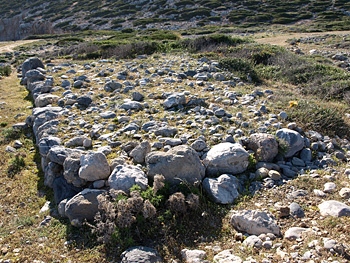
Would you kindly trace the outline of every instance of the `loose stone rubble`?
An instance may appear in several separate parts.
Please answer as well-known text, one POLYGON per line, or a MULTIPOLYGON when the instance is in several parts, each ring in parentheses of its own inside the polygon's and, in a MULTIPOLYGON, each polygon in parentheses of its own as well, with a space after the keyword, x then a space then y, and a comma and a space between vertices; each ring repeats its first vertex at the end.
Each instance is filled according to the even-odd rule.
MULTIPOLYGON (((98 195, 113 189, 127 191, 136 183, 144 190, 148 185, 148 179, 160 173, 171 184, 185 182, 194 185, 203 184, 204 189, 214 202, 221 204, 232 204, 243 192, 243 184, 251 194, 279 186, 298 176, 317 177, 316 169, 326 168, 333 164, 336 155, 340 161, 347 159, 350 153, 335 151, 349 144, 345 141, 338 141, 313 131, 303 131, 294 123, 287 125, 285 111, 277 115, 267 113, 265 102, 274 93, 269 90, 262 91, 258 90, 245 94, 235 90, 246 85, 239 79, 220 69, 217 62, 205 59, 161 57, 157 63, 149 61, 146 55, 135 60, 110 62, 106 61, 88 63, 81 65, 70 63, 48 63, 44 65, 38 58, 29 58, 23 63, 21 83, 30 91, 35 103, 32 115, 27 118, 26 125, 32 127, 41 158, 45 184, 53 189, 59 214, 63 217, 67 217, 74 226, 80 226, 84 220, 91 221, 98 210, 98 195), (247 174, 247 169, 255 164, 255 172, 247 174), (211 94, 214 98, 209 100, 205 95, 211 94), (247 108, 249 113, 237 110, 247 108), (249 118, 255 118, 254 126, 249 118), (256 163, 251 162, 255 156, 256 163)), ((317 258, 317 248, 323 244, 310 245, 310 250, 302 255, 284 252, 274 240, 281 235, 292 242, 302 239, 304 232, 318 232, 315 228, 291 228, 282 234, 276 220, 265 211, 255 210, 238 211, 233 208, 231 218, 232 227, 247 236, 242 246, 260 248, 276 248, 279 257, 287 262, 296 262, 317 258)), ((318 207, 322 216, 350 216, 350 206, 338 201, 321 201, 329 193, 337 191, 344 200, 349 198, 348 188, 339 189, 330 182, 322 190, 314 189, 314 194, 296 188, 286 196, 290 205, 280 206, 281 217, 304 218, 304 212, 297 200, 300 196, 313 194, 318 197, 318 207)), ((130 249, 122 255, 122 262, 162 262, 155 250, 143 247, 130 249), (136 259, 135 249, 143 252, 150 261, 140 258, 136 259)), ((182 252, 184 262, 207 262, 205 252, 186 250, 182 252)), ((227 250, 221 250, 214 257, 214 262, 243 262, 241 258, 227 250)), ((341 255, 340 245, 328 240, 323 247, 341 255)), ((244 262, 256 262, 252 259, 244 262)), ((267 259, 262 262, 273 262, 267 259)))

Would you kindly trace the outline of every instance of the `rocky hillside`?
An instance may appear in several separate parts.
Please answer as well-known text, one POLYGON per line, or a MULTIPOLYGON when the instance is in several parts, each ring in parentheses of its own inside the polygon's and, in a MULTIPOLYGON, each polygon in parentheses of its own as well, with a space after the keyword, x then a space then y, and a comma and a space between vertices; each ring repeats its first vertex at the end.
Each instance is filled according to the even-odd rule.
POLYGON ((350 3, 346 0, 330 1, 326 0, 318 1, 259 1, 251 0, 247 1, 203 0, 190 1, 184 0, 124 1, 111 1, 107 0, 101 1, 27 1, 21 0, 14 3, 8 1, 0 0, 0 41, 22 39, 28 36, 85 30, 89 29, 96 30, 107 29, 118 30, 128 28, 155 28, 175 30, 209 26, 233 27, 237 30, 252 30, 252 27, 266 27, 270 25, 276 25, 297 24, 297 30, 333 30, 338 29, 349 30, 350 3), (307 23, 305 28, 300 25, 307 23))

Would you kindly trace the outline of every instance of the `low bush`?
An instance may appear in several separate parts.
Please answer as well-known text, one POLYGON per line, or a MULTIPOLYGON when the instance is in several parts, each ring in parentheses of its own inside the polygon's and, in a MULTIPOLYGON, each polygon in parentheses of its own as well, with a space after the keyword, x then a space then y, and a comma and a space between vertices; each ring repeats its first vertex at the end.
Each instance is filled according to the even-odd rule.
POLYGON ((6 65, 0 65, 0 75, 5 76, 10 76, 10 75, 12 71, 11 67, 12 66, 8 65, 4 64, 6 65))

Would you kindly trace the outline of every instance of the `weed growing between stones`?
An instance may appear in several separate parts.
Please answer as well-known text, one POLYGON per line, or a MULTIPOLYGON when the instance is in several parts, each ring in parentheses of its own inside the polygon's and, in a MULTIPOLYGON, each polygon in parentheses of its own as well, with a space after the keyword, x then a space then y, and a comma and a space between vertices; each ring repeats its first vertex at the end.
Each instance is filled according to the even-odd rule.
MULTIPOLYGON (((200 235, 194 229, 188 230, 187 224, 194 225, 198 224, 198 220, 206 222, 210 217, 215 216, 223 217, 226 212, 217 213, 217 206, 198 194, 200 190, 185 184, 171 187, 164 181, 164 177, 157 174, 154 178, 153 187, 148 187, 145 191, 136 185, 132 187, 129 196, 119 191, 110 190, 108 194, 99 196, 99 211, 96 215, 94 224, 85 223, 91 228, 91 232, 97 237, 97 242, 107 244, 111 247, 116 247, 119 253, 131 246, 151 242, 155 242, 155 240, 167 240, 167 242, 178 242, 182 239, 187 240, 186 242, 193 242, 193 235, 200 235), (176 241, 172 238, 176 237, 176 241)), ((214 226, 207 228, 207 231, 213 232, 214 226)), ((153 246, 162 246, 158 243, 153 246)))

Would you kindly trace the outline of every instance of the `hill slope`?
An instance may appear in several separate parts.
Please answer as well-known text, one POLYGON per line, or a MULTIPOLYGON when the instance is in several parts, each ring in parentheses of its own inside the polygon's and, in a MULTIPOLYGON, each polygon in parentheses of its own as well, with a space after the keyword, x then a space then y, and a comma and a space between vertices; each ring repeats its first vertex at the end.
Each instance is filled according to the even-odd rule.
MULTIPOLYGON (((194 1, 184 0, 125 1, 121 0, 113 1, 109 0, 99 1, 95 0, 85 1, 78 0, 58 1, 20 1, 12 2, 1 0, 0 21, 0 41, 21 39, 34 34, 45 34, 92 29, 102 29, 143 28, 184 29, 208 25, 233 26, 241 30, 249 27, 274 25, 279 24, 290 24, 308 21, 307 30, 322 30, 349 29, 350 3, 346 0, 329 1, 324 0, 318 1, 304 1, 298 0, 286 1, 258 1, 254 0, 244 1, 209 0, 198 0, 194 1)), ((297 26, 299 31, 304 28, 297 26)))

